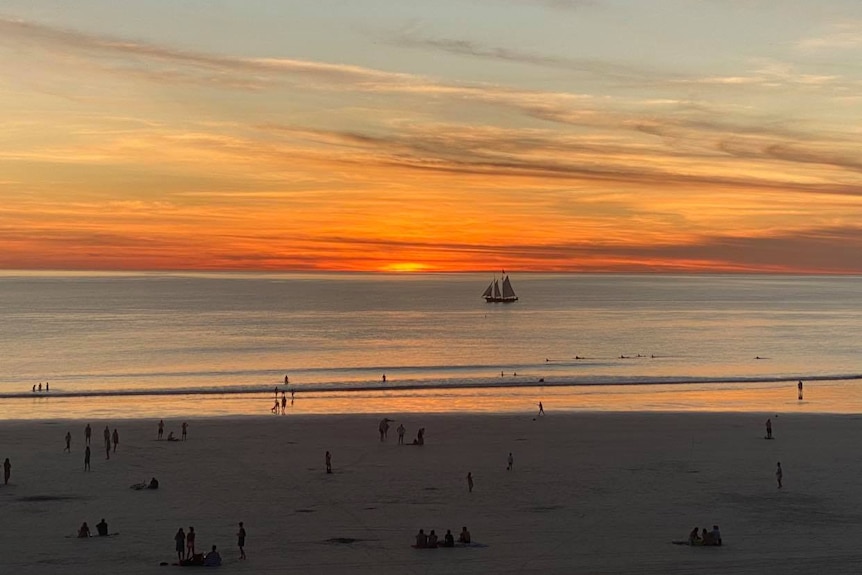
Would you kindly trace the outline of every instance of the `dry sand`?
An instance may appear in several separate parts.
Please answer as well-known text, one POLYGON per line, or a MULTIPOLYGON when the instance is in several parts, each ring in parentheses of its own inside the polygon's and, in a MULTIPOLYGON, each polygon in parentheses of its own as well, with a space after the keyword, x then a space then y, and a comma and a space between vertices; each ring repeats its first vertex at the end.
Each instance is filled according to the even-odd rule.
MULTIPOLYGON (((188 442, 156 441, 156 420, 93 421, 92 472, 83 472, 83 421, 38 421, 5 423, 0 426, 0 460, 8 456, 13 464, 10 485, 0 487, 3 535, 0 539, 0 574, 163 573, 179 569, 158 563, 176 560, 173 537, 179 527, 195 526, 198 550, 217 544, 224 559, 221 573, 546 573, 858 573, 861 567, 862 495, 858 487, 862 464, 857 444, 862 422, 857 416, 773 415, 775 441, 763 440, 765 414, 549 413, 541 419, 532 415, 387 415, 396 419, 384 444, 377 439, 378 416, 296 416, 190 420, 188 442), (463 524, 487 547, 419 550, 410 547, 419 528, 457 534, 463 524), (695 527, 709 527, 720 524, 725 545, 719 549, 671 545, 695 527), (71 537, 83 520, 93 528, 103 516, 119 537, 81 540, 71 537), (397 446, 397 422, 406 424, 408 442, 420 426, 427 429, 425 446, 397 446), (101 433, 106 424, 119 429, 121 445, 106 462, 101 433), (235 535, 238 521, 246 522, 248 560, 239 561, 235 535), (128 486, 155 476, 162 482, 159 491, 133 491, 128 486), (778 491, 773 471, 779 459, 784 469, 784 489, 778 491), (335 474, 325 474, 324 451, 331 450, 335 474), (63 453, 65 431, 73 432, 72 454, 63 453), (475 479, 474 493, 467 493, 466 472, 475 479), (507 453, 514 455, 514 470, 506 471, 507 453)), ((179 420, 165 424, 179 436, 179 420)))

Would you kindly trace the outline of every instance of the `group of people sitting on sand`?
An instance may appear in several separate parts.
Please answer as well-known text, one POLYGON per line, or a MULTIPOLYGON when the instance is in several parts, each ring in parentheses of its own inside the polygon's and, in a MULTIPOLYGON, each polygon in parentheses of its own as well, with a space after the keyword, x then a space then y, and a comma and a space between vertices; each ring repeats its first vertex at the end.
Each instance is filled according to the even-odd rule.
POLYGON ((700 535, 696 526, 689 535, 689 544, 693 546, 718 546, 722 545, 721 534, 717 525, 713 525, 712 531, 708 531, 704 527, 700 535))
POLYGON ((193 554, 189 558, 180 560, 178 564, 181 566, 219 566, 222 564, 222 560, 216 545, 213 545, 211 551, 205 554, 202 553, 198 554, 197 553, 193 554))
MULTIPOLYGON (((78 531, 77 537, 82 538, 86 538, 92 536, 90 529, 87 522, 83 522, 81 526, 78 531)), ((108 526, 104 518, 103 517, 99 523, 96 526, 98 536, 108 536, 108 526)))
MULTIPOLYGON (((433 529, 426 535, 423 529, 419 529, 414 547, 419 548, 455 547, 455 539, 450 530, 447 529, 442 541, 438 541, 438 537, 433 529)), ((468 545, 472 542, 470 533, 464 525, 459 536, 458 543, 464 545, 468 545)))

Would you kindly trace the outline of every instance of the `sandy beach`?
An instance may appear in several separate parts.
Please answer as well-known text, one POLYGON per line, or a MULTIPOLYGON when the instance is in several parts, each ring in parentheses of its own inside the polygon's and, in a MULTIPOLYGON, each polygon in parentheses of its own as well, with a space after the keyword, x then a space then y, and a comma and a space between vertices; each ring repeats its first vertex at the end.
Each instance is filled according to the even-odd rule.
MULTIPOLYGON (((198 550, 216 544, 224 556, 223 573, 764 573, 858 573, 862 496, 857 484, 862 468, 855 441, 862 422, 857 416, 785 414, 555 413, 550 409, 544 418, 531 413, 508 414, 301 416, 190 419, 186 442, 157 441, 157 420, 93 421, 92 472, 83 472, 84 421, 63 420, 6 422, 0 428, 0 459, 9 457, 13 467, 9 484, 0 488, 5 535, 0 540, 0 565, 5 574, 164 573, 179 569, 160 562, 176 562, 173 537, 179 527, 195 526, 198 550), (419 550, 410 548, 417 530, 458 533, 466 525, 481 547, 419 550), (717 549, 672 545, 695 527, 707 527, 719 524, 725 545, 717 549), (72 537, 84 520, 92 527, 103 517, 117 537, 81 539, 72 537), (101 432, 106 425, 120 432, 120 447, 106 461, 101 432), (397 445, 397 424, 404 423, 408 444, 421 426, 427 430, 425 446, 397 445), (248 560, 240 561, 235 536, 239 520, 246 524, 248 560), (385 416, 394 419, 385 443, 378 440, 378 421, 385 416), (158 477, 161 489, 136 491, 130 485, 158 477), (776 440, 764 441, 764 420, 771 414, 776 440), (784 469, 784 488, 778 490, 774 473, 779 459, 784 469), (331 450, 334 474, 325 474, 324 453, 331 450), (64 434, 72 431, 71 453, 64 453, 64 434), (466 473, 471 472, 476 486, 471 494, 467 490, 466 473), (508 452, 513 454, 514 470, 506 471, 508 452)), ((166 430, 179 436, 181 420, 165 420, 166 430)))

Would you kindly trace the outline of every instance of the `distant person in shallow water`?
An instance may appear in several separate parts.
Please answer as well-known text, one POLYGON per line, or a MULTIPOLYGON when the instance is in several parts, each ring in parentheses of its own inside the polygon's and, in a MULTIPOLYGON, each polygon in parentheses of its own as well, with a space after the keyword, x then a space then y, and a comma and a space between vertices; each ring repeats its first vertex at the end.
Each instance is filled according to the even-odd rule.
POLYGON ((386 375, 384 373, 382 376, 382 382, 385 383, 386 383, 387 379, 386 375))
POLYGON ((281 413, 283 416, 286 412, 286 407, 287 403, 286 394, 285 392, 282 392, 281 401, 281 413))
POLYGON ((798 400, 802 400, 803 398, 803 383, 800 379, 797 386, 798 390, 798 400))

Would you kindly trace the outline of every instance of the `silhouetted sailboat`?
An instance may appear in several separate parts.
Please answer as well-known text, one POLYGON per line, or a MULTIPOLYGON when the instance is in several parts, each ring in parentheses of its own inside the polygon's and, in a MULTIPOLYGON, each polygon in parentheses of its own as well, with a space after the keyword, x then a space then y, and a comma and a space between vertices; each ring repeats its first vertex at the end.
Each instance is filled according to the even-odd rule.
POLYGON ((519 300, 513 289, 508 275, 503 271, 505 276, 502 282, 502 290, 499 280, 495 277, 486 289, 482 295, 488 303, 511 303, 519 300))

